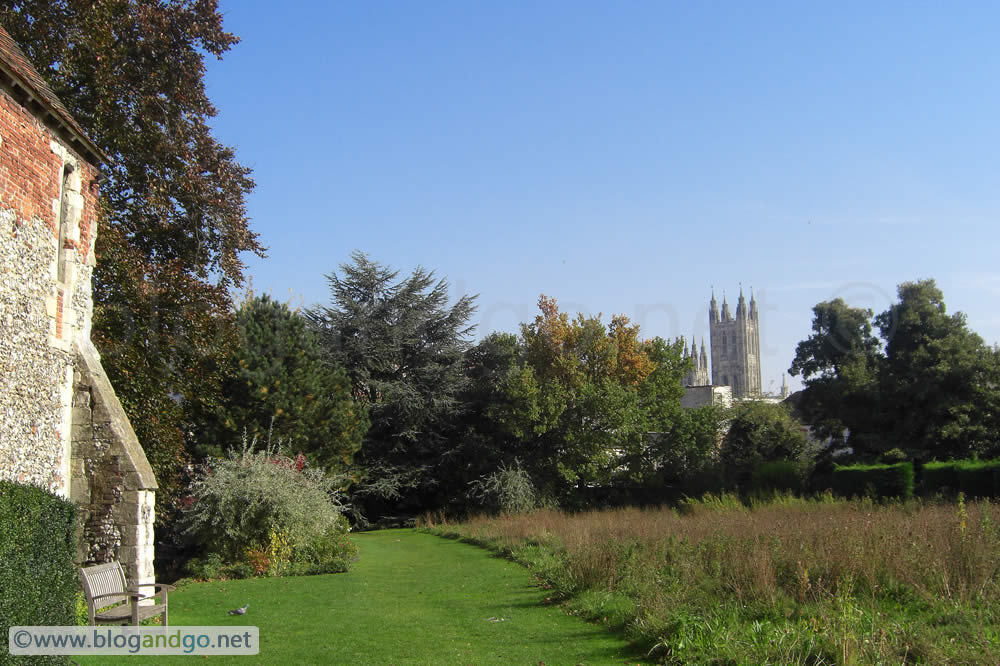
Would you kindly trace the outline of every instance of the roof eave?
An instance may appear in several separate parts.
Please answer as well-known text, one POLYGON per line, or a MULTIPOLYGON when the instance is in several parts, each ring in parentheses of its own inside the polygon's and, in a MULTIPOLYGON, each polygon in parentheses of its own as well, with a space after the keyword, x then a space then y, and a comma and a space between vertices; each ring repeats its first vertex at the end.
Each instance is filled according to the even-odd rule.
POLYGON ((15 73, 6 63, 0 60, 0 86, 5 90, 17 101, 33 112, 62 139, 94 165, 98 167, 111 161, 109 157, 91 140, 72 126, 58 109, 54 108, 33 86, 15 73))

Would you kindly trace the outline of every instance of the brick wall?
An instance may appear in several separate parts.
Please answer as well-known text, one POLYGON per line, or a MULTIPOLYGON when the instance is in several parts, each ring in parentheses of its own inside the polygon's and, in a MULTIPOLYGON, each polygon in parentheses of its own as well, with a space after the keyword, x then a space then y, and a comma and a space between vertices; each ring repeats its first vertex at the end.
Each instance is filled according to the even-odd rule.
POLYGON ((52 133, 23 107, 0 90, 0 333, 0 477, 41 486, 65 496, 69 494, 70 407, 73 358, 72 335, 84 330, 88 337, 92 302, 90 293, 96 201, 96 169, 55 141, 52 133), (62 285, 57 282, 59 247, 59 218, 64 162, 72 160, 79 175, 82 205, 76 228, 66 239, 73 245, 61 254, 67 268, 62 285))
POLYGON ((74 500, 80 508, 78 562, 123 561, 133 582, 152 581, 154 476, 100 363, 99 355, 91 342, 92 284, 99 172, 96 167, 77 154, 7 93, 0 89, 0 478, 43 487, 74 500))

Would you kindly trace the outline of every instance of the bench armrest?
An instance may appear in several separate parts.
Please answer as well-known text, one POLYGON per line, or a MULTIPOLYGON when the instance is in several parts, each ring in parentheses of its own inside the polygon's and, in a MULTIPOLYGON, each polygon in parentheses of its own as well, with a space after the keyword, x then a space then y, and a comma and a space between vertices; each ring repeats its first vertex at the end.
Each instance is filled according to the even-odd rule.
POLYGON ((177 590, 175 586, 167 584, 155 583, 149 583, 145 584, 139 584, 129 587, 129 593, 138 593, 138 588, 149 587, 154 587, 155 589, 153 596, 161 591, 172 591, 177 590))
POLYGON ((163 602, 166 603, 168 592, 175 590, 175 586, 167 584, 152 583, 130 586, 128 595, 132 602, 136 602, 161 596, 163 597, 163 602), (153 593, 148 595, 140 592, 138 588, 154 587, 153 593))
POLYGON ((125 597, 129 596, 129 592, 121 591, 123 592, 116 592, 98 595, 90 597, 90 601, 96 601, 103 598, 114 597, 125 597))

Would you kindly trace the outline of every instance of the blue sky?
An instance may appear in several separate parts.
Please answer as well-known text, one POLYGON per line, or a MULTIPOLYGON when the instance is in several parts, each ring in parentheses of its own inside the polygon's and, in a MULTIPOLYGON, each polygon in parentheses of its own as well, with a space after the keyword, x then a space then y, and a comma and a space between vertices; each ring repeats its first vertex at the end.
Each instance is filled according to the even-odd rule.
POLYGON ((243 39, 222 61, 208 61, 208 92, 218 108, 214 131, 254 172, 257 188, 248 201, 252 225, 269 249, 268 259, 247 258, 255 289, 307 306, 330 301, 325 276, 357 249, 406 273, 419 264, 449 279, 455 293, 479 293, 478 337, 534 318, 539 293, 554 297, 569 312, 626 314, 641 325, 644 337, 706 336, 710 288, 734 301, 741 286, 754 289, 761 307, 764 387, 775 389, 810 327, 812 305, 839 296, 854 305, 885 310, 901 281, 935 277, 951 312, 960 310, 989 344, 1000 340, 998 229, 1000 206, 1000 53, 996 41, 1000 4, 876 3, 598 2, 296 2, 281 6, 258 0, 221 0, 226 28, 243 39))

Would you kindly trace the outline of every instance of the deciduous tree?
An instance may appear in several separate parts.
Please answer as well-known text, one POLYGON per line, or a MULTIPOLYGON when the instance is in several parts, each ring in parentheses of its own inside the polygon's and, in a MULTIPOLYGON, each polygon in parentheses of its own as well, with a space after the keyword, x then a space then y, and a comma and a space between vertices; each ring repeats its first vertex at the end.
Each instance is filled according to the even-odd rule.
POLYGON ((711 406, 694 409, 681 408, 681 402, 684 392, 682 380, 690 367, 690 359, 683 356, 683 340, 678 339, 671 343, 656 338, 644 344, 643 348, 655 368, 639 386, 640 410, 644 418, 644 431, 647 435, 641 447, 633 449, 627 464, 633 482, 669 486, 678 494, 702 482, 701 478, 717 461, 722 417, 720 408, 711 406))
POLYGON ((556 301, 543 295, 539 300, 540 313, 533 322, 521 325, 521 344, 524 350, 523 364, 509 372, 504 385, 504 399, 493 412, 494 417, 516 438, 522 442, 525 460, 548 493, 565 494, 592 484, 608 483, 615 469, 643 446, 648 420, 641 407, 639 388, 657 368, 646 347, 638 338, 639 329, 622 316, 615 316, 606 328, 599 318, 579 315, 573 320, 559 310, 556 301))
POLYGON ((819 437, 842 441, 846 431, 850 433, 851 445, 860 452, 877 452, 882 446, 877 424, 880 414, 878 380, 884 359, 879 339, 873 333, 872 310, 850 307, 840 298, 817 304, 813 309, 812 335, 798 344, 790 372, 794 376, 802 374, 806 388, 801 400, 800 409, 819 437))
POLYGON ((790 372, 805 376, 805 388, 802 400, 803 416, 824 434, 850 433, 847 441, 857 457, 871 459, 897 448, 916 460, 991 454, 997 450, 1000 378, 997 353, 968 328, 963 313, 948 315, 942 293, 932 279, 900 284, 897 303, 873 318, 882 340, 872 335, 872 311, 848 307, 841 299, 819 304, 814 308, 813 336, 799 344, 790 372))
POLYGON ((727 416, 729 428, 723 440, 720 455, 727 484, 732 488, 747 488, 754 468, 761 463, 783 460, 799 460, 807 451, 807 440, 800 424, 791 414, 787 406, 755 400, 745 400, 734 405, 727 416))
POLYGON ((219 360, 233 341, 229 289, 242 281, 241 252, 263 252, 248 224, 244 198, 253 186, 249 170, 237 161, 233 150, 215 139, 207 121, 217 113, 204 91, 204 56, 222 57, 239 39, 224 29, 216 0, 7 0, 0 2, 0 20, 65 105, 109 157, 101 190, 104 207, 97 243, 98 264, 94 274, 94 337, 108 372, 154 468, 161 488, 157 517, 170 516, 170 500, 176 493, 186 458, 185 435, 199 412, 212 409, 219 398, 223 377, 219 360))
POLYGON ((963 313, 948 314, 942 293, 933 280, 902 283, 898 289, 898 303, 875 319, 885 343, 885 369, 881 382, 885 419, 884 438, 918 459, 961 457, 984 453, 996 446, 995 415, 998 387, 994 352, 986 346, 981 337, 969 329, 963 313))

